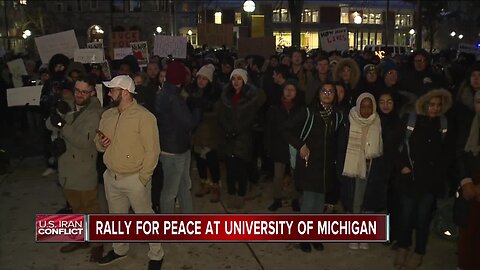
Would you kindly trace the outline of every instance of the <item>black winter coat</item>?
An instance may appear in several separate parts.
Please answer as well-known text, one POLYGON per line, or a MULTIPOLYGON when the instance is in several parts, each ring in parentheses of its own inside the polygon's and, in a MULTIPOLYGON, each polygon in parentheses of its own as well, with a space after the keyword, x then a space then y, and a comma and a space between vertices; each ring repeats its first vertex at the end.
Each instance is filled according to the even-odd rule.
POLYGON ((219 149, 223 151, 222 153, 229 157, 235 156, 248 161, 251 159, 253 148, 252 136, 253 128, 258 109, 262 106, 266 99, 265 92, 247 83, 241 91, 241 98, 237 105, 233 104, 232 99, 234 92, 230 85, 225 88, 220 99, 217 113, 220 127, 220 144, 219 149))
POLYGON ((321 105, 316 102, 309 106, 310 112, 314 114, 314 122, 311 130, 305 142, 300 139, 300 134, 305 123, 307 116, 306 110, 301 110, 287 122, 284 134, 286 141, 298 150, 306 143, 310 151, 310 155, 308 161, 308 167, 306 167, 305 161, 301 159, 299 153, 297 153, 295 172, 294 173, 298 189, 311 192, 324 193, 330 191, 335 180, 335 169, 336 147, 337 127, 342 126, 344 117, 342 113, 336 110, 333 111, 330 117, 327 121, 323 120, 320 114, 321 105))

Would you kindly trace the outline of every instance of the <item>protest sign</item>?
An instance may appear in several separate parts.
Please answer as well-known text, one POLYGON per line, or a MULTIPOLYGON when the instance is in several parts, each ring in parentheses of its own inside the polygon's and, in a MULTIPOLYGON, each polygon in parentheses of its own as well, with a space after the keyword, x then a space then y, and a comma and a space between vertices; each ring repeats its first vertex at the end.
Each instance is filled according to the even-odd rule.
POLYGON ((102 64, 102 71, 104 75, 107 80, 111 80, 111 78, 112 78, 109 64, 107 60, 105 60, 102 64))
POLYGON ((103 63, 104 59, 105 59, 104 54, 104 50, 100 48, 101 49, 92 49, 88 48, 90 49, 79 49, 75 51, 74 56, 74 60, 75 62, 86 63, 103 63))
POLYGON ((32 106, 40 106, 40 101, 41 91, 44 86, 40 85, 38 86, 33 86, 13 88, 7 89, 7 99, 8 107, 29 105, 32 106))
POLYGON ((143 42, 134 42, 130 43, 131 50, 133 55, 137 60, 140 67, 146 67, 149 61, 148 46, 146 41, 141 41, 143 42))
POLYGON ((95 49, 99 49, 102 48, 103 50, 103 42, 89 42, 91 43, 87 43, 87 48, 95 49))
POLYGON ((51 57, 56 54, 64 54, 69 58, 73 58, 75 50, 79 49, 78 43, 75 34, 74 30, 66 31, 34 38, 41 59, 43 63, 48 63, 51 57))
POLYGON ((124 58, 125 56, 130 55, 132 54, 132 50, 131 47, 128 47, 124 48, 115 48, 113 49, 114 53, 114 60, 120 60, 124 58))
POLYGON ((320 32, 320 38, 321 46, 322 50, 329 52, 337 50, 338 51, 348 50, 349 46, 348 41, 348 32, 346 28, 339 28, 335 29, 327 30, 320 32))
POLYGON ((9 70, 12 75, 12 80, 14 87, 22 87, 23 83, 22 76, 28 75, 28 74, 25 67, 23 59, 19 58, 19 59, 14 60, 7 63, 8 67, 9 70))
POLYGON ((167 57, 170 55, 175 58, 179 58, 186 59, 187 43, 187 37, 171 36, 156 35, 154 42, 154 54, 163 57, 167 57))
POLYGON ((102 108, 103 106, 103 84, 96 84, 95 88, 96 92, 96 96, 99 100, 101 104, 102 108))

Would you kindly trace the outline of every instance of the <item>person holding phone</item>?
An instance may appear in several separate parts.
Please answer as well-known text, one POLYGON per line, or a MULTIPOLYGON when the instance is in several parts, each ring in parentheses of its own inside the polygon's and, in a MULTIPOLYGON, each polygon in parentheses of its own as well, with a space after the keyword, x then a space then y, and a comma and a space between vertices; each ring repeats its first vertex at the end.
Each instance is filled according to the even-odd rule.
MULTIPOLYGON (((135 87, 133 80, 128 75, 120 75, 103 84, 110 89, 108 94, 112 100, 113 107, 103 113, 95 140, 98 151, 104 152, 103 160, 107 168, 103 175, 106 195, 110 214, 128 214, 130 206, 136 214, 153 214, 151 199, 151 178, 158 161, 160 153, 160 139, 155 116, 142 106, 138 104, 134 97, 135 87)), ((128 243, 113 243, 113 250, 109 251, 99 262, 100 265, 106 265, 126 257, 129 247, 128 243)), ((161 269, 164 253, 160 243, 150 243, 150 250, 148 254, 149 260, 148 270, 161 269)))

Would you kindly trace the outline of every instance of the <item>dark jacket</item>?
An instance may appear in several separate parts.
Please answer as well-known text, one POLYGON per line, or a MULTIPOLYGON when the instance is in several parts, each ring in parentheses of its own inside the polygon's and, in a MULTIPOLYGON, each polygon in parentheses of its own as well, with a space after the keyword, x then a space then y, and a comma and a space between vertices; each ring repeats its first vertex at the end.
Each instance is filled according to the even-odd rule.
MULTIPOLYGON (((286 164, 290 163, 290 155, 288 143, 283 136, 280 136, 285 128, 285 124, 288 120, 291 117, 299 112, 299 110, 304 110, 303 106, 303 94, 296 98, 296 101, 290 111, 287 110, 280 101, 270 107, 267 112, 264 137, 264 144, 267 156, 268 156, 275 162, 280 162, 286 164)), ((300 94, 301 92, 296 93, 300 94)))
POLYGON ((304 161, 297 152, 296 166, 294 175, 299 189, 306 191, 310 191, 320 193, 326 193, 331 189, 335 176, 336 138, 337 132, 337 128, 343 124, 343 115, 335 109, 327 121, 323 120, 320 114, 320 110, 324 110, 318 102, 314 102, 309 107, 310 113, 314 113, 314 122, 311 130, 305 142, 300 139, 300 134, 307 118, 307 110, 301 110, 288 121, 286 127, 284 134, 286 141, 299 151, 302 146, 306 144, 310 150, 310 154, 307 168, 304 161))
POLYGON ((212 83, 209 83, 205 89, 201 90, 196 87, 196 82, 194 82, 189 90, 189 94, 192 98, 197 100, 202 114, 201 120, 199 124, 195 129, 193 133, 192 138, 193 145, 203 147, 208 147, 212 149, 218 149, 218 121, 217 112, 215 111, 215 107, 220 97, 221 93, 217 93, 216 88, 214 88, 212 83))
POLYGON ((234 94, 233 88, 229 85, 224 89, 219 102, 217 115, 219 120, 220 132, 220 148, 224 154, 230 157, 235 156, 247 160, 251 159, 253 147, 252 142, 252 137, 253 127, 258 109, 262 106, 266 99, 265 92, 251 85, 246 83, 241 91, 241 99, 235 106, 232 101, 234 94))
POLYGON ((138 100, 136 101, 143 106, 153 114, 155 114, 155 106, 156 94, 158 86, 150 85, 145 86, 141 85, 143 86, 136 86, 136 91, 138 94, 134 97, 138 100))
POLYGON ((175 154, 183 153, 190 149, 191 145, 191 131, 198 125, 201 115, 200 109, 194 107, 191 112, 185 100, 180 94, 180 89, 174 85, 169 83, 165 83, 164 87, 156 97, 155 108, 160 138, 162 152, 174 153, 175 154))

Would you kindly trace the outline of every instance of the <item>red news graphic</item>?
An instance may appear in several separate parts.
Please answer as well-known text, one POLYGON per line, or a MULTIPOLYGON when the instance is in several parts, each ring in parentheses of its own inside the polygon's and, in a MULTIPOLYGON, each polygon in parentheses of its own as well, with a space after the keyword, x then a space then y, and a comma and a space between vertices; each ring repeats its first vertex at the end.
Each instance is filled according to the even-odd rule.
POLYGON ((36 215, 36 242, 85 242, 85 230, 86 226, 85 219, 86 216, 82 215, 60 215, 57 214, 53 215, 36 215))
POLYGON ((389 240, 388 231, 388 215, 272 215, 254 214, 224 215, 205 214, 203 215, 88 215, 88 241, 95 242, 231 242, 293 242, 310 241, 335 242, 384 242, 389 240))

